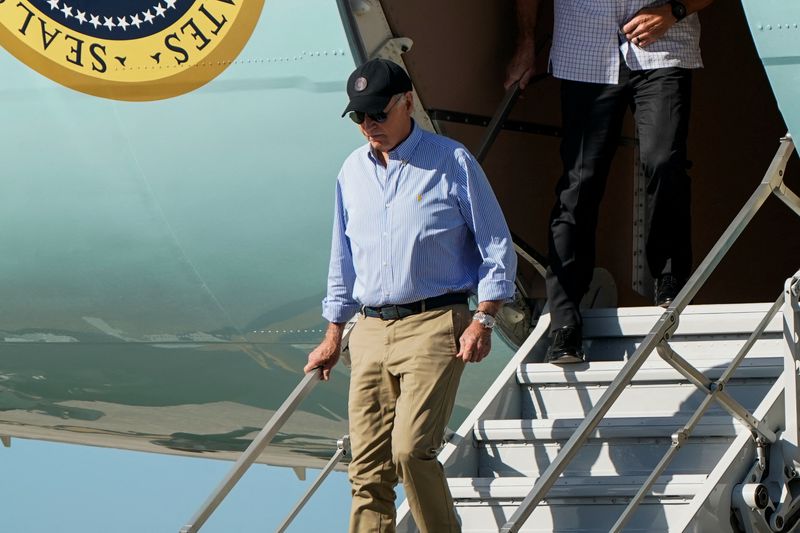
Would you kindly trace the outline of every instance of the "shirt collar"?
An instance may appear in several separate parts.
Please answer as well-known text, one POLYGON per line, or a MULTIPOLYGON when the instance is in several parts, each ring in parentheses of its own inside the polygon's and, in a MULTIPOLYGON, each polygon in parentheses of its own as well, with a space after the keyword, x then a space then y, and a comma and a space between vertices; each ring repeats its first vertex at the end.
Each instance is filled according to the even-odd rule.
MULTIPOLYGON (((408 161, 419 143, 423 136, 423 131, 412 118, 411 132, 406 139, 389 152, 389 158, 395 160, 408 161)), ((369 143, 367 146, 367 153, 372 160, 377 161, 377 157, 374 153, 369 143)))

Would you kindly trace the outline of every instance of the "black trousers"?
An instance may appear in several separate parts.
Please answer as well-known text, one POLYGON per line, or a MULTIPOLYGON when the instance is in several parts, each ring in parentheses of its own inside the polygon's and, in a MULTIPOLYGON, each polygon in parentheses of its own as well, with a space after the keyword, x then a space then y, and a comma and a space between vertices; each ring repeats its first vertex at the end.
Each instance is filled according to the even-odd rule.
POLYGON ((692 70, 677 68, 666 68, 631 72, 623 63, 618 85, 585 83, 563 80, 561 87, 562 118, 564 135, 560 149, 564 172, 557 185, 556 198, 549 225, 549 252, 550 262, 546 282, 551 312, 551 329, 582 324, 579 305, 590 284, 595 264, 595 238, 599 205, 604 192, 611 162, 619 141, 624 115, 629 106, 633 111, 640 144, 640 160, 646 180, 647 221, 646 256, 651 274, 656 278, 669 273, 685 280, 691 272, 690 195, 686 142, 690 110, 692 70))

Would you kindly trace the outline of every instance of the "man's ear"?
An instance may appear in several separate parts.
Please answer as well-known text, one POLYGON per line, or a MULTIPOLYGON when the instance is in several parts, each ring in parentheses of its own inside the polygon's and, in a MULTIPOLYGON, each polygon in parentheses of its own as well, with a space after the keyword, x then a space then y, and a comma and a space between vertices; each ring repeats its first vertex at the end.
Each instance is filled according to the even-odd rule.
POLYGON ((405 93, 405 97, 406 103, 405 103, 407 110, 410 114, 413 112, 414 108, 414 100, 413 93, 414 92, 410 91, 405 93))

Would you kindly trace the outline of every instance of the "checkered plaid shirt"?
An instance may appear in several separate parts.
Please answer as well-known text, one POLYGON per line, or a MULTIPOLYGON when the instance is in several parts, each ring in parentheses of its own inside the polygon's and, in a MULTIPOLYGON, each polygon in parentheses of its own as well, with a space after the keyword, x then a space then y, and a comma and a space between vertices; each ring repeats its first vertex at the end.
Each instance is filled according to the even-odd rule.
POLYGON ((550 58, 550 69, 555 78, 594 83, 617 84, 621 57, 632 71, 669 67, 698 68, 703 66, 699 47, 700 23, 696 13, 690 15, 674 25, 661 38, 642 49, 626 41, 621 29, 640 9, 664 4, 664 0, 555 0, 555 19, 553 43, 550 58))

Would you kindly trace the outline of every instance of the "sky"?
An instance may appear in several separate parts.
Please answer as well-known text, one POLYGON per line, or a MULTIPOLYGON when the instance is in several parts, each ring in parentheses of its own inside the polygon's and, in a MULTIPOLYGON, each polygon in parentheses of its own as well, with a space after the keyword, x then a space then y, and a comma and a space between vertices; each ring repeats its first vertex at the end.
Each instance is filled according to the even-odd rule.
MULTIPOLYGON (((12 439, 11 448, 0 448, 0 470, 4 482, 0 486, 0 530, 10 533, 146 533, 177 532, 189 521, 232 466, 232 462, 197 458, 181 457, 17 439, 12 439)), ((224 533, 274 531, 316 477, 318 470, 307 470, 307 481, 300 482, 291 469, 254 464, 200 531, 204 533, 224 533)), ((349 506, 349 486, 345 473, 334 472, 287 531, 346 531, 349 506)))
MULTIPOLYGON (((195 513, 234 463, 225 461, 161 455, 27 440, 14 438, 10 448, 0 448, 0 531, 11 533, 111 533, 178 532, 195 513)), ((259 59, 254 50, 268 50, 266 76, 271 95, 286 99, 287 112, 300 108, 309 95, 303 88, 343 83, 353 66, 335 3, 323 0, 271 0, 266 2, 258 28, 240 57, 259 59), (313 69, 313 79, 292 78, 295 56, 304 56, 313 69), (282 88, 286 80, 294 81, 290 87, 282 88)), ((319 473, 309 469, 306 482, 299 481, 291 469, 254 465, 203 528, 204 533, 235 533, 241 531, 273 531, 319 473)), ((343 473, 334 472, 288 531, 346 531, 350 487, 343 473)), ((34 84, 50 92, 54 82, 27 72, 15 77, 9 73, 24 71, 25 67, 0 48, 0 64, 4 73, 3 88, 12 91, 16 84, 34 84)), ((342 159, 360 141, 354 128, 351 136, 337 141, 342 159)), ((327 98, 336 104, 330 111, 330 120, 341 121, 339 114, 346 97, 336 98, 329 92, 327 98)), ((218 79, 200 90, 215 90, 214 83, 227 79, 224 72, 218 79)))

